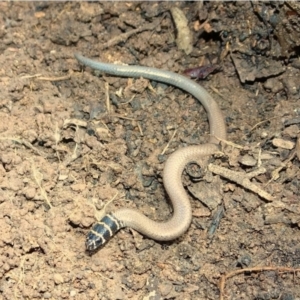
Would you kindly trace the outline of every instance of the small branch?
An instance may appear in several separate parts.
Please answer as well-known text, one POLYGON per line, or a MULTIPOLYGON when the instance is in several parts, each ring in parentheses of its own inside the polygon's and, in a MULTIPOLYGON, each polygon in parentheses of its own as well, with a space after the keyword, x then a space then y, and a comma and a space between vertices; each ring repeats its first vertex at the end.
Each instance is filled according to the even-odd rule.
POLYGON ((285 267, 274 267, 270 266, 272 267, 260 267, 246 268, 233 271, 223 275, 221 277, 219 286, 220 290, 220 300, 224 300, 225 294, 224 296, 224 292, 226 281, 227 279, 242 273, 249 272, 256 272, 271 271, 275 271, 285 273, 295 273, 300 271, 299 267, 298 269, 297 269, 285 267))
POLYGON ((176 131, 175 129, 171 138, 167 144, 166 146, 161 153, 162 156, 164 153, 165 153, 173 139, 174 139, 176 132, 177 134, 177 128, 176 131))
POLYGON ((103 44, 100 48, 100 50, 103 50, 107 48, 112 47, 120 43, 120 42, 124 42, 131 36, 144 31, 154 30, 158 25, 158 24, 156 21, 155 23, 147 24, 141 26, 135 29, 124 33, 114 38, 103 44))
POLYGON ((249 173, 239 172, 234 171, 218 166, 212 165, 214 164, 209 164, 208 166, 208 170, 209 170, 215 174, 219 175, 236 183, 253 192, 257 194, 264 199, 268 201, 273 201, 273 197, 268 193, 260 188, 250 181, 250 179, 258 175, 265 173, 266 171, 265 169, 261 167, 254 171, 249 173))
POLYGON ((31 164, 31 168, 34 179, 40 190, 41 194, 44 199, 46 204, 48 205, 49 209, 52 208, 52 205, 49 199, 46 191, 43 187, 42 184, 43 178, 43 174, 39 172, 35 166, 34 161, 31 159, 30 158, 31 164))
POLYGON ((38 154, 42 157, 46 157, 47 155, 39 150, 35 147, 28 141, 20 137, 11 137, 7 136, 9 137, 0 137, 0 140, 10 140, 17 143, 21 144, 37 153, 38 154))
POLYGON ((23 76, 20 78, 25 79, 29 79, 33 78, 37 80, 47 81, 51 81, 53 82, 66 80, 71 78, 72 73, 70 71, 69 74, 61 76, 56 77, 52 77, 42 76, 42 74, 28 75, 23 76))
POLYGON ((67 74, 67 75, 56 77, 36 77, 36 80, 47 81, 55 82, 59 81, 63 81, 71 78, 71 74, 67 74))

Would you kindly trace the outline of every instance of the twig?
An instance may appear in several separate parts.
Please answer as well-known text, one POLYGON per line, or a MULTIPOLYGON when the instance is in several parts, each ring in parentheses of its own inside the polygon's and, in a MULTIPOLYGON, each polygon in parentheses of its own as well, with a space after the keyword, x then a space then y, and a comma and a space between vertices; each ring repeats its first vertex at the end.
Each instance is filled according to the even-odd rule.
MULTIPOLYGON (((109 204, 115 200, 119 193, 120 192, 116 192, 116 194, 105 204, 103 208, 99 211, 96 210, 95 212, 95 216, 98 221, 102 219, 107 213, 107 207, 109 204)), ((95 209, 95 206, 94 207, 95 209)))
POLYGON ((272 171, 272 175, 271 179, 267 182, 266 186, 270 184, 272 181, 277 180, 280 176, 279 174, 282 169, 286 168, 288 163, 292 160, 294 159, 294 158, 297 154, 296 149, 295 148, 290 154, 288 158, 283 162, 282 162, 281 166, 272 171))
POLYGON ((28 148, 32 150, 38 154, 43 157, 44 157, 48 156, 42 152, 35 147, 28 141, 19 137, 0 137, 0 140, 10 140, 16 142, 20 144, 22 144, 28 148))
POLYGON ((134 35, 143 31, 154 30, 158 25, 158 23, 156 21, 155 23, 147 24, 141 26, 135 29, 124 33, 114 38, 103 44, 100 48, 100 50, 103 50, 107 48, 112 47, 116 45, 121 42, 125 42, 130 36, 134 35))
POLYGON ((284 273, 291 272, 295 273, 300 271, 300 269, 299 268, 293 269, 295 268, 281 267, 254 267, 252 268, 246 268, 233 271, 228 273, 221 276, 219 287, 220 287, 220 300, 224 300, 224 292, 226 281, 229 278, 245 272, 254 272, 273 271, 282 272, 284 273))
POLYGON ((273 119, 279 118, 277 117, 273 117, 268 119, 267 119, 259 122, 254 125, 250 130, 250 132, 254 130, 254 129, 260 125, 269 121, 273 119))
POLYGON ((222 204, 220 207, 219 206, 213 217, 210 225, 208 231, 208 238, 211 239, 216 231, 224 214, 224 208, 222 204))
POLYGON ((120 106, 129 104, 129 103, 133 101, 136 95, 134 95, 126 102, 118 104, 120 105, 120 106))
POLYGON ((222 139, 215 136, 214 136, 217 140, 218 138, 218 140, 226 145, 228 145, 235 148, 240 149, 244 149, 245 147, 240 145, 227 140, 222 139))
POLYGON ((25 75, 20 78, 24 79, 28 79, 35 78, 36 80, 49 81, 53 81, 53 82, 57 81, 61 81, 66 80, 70 78, 72 74, 70 72, 69 74, 61 76, 56 77, 52 77, 42 76, 42 74, 29 75, 25 75))
POLYGON ((164 153, 165 153, 173 139, 174 139, 175 134, 177 133, 177 128, 176 131, 175 129, 171 138, 167 144, 166 146, 161 153, 162 156, 164 153))
POLYGON ((63 76, 57 77, 36 77, 36 80, 47 81, 51 81, 53 82, 66 80, 71 78, 71 74, 68 74, 63 76))
POLYGON ((39 77, 43 75, 41 74, 36 74, 32 75, 25 75, 20 78, 22 79, 29 79, 39 77))
POLYGON ((299 161, 300 161, 300 133, 297 138, 295 149, 296 154, 299 161))
POLYGON ((106 106, 108 114, 112 113, 111 112, 110 100, 109 93, 109 85, 106 81, 105 84, 105 92, 106 102, 106 106))
POLYGON ((250 179, 258 175, 265 173, 266 171, 265 169, 261 167, 254 171, 249 173, 239 172, 234 171, 218 166, 212 164, 208 164, 208 169, 215 174, 219 175, 236 183, 253 192, 257 194, 264 199, 268 201, 273 201, 273 197, 270 194, 263 190, 258 187, 250 181, 250 179))
POLYGON ((122 119, 134 121, 137 121, 137 119, 132 118, 120 115, 121 114, 114 114, 110 116, 112 117, 116 117, 122 119))
POLYGON ((32 164, 31 166, 32 172, 32 174, 40 190, 42 196, 47 204, 48 204, 49 208, 52 208, 51 202, 50 202, 46 192, 42 185, 43 175, 43 174, 39 172, 36 168, 33 160, 30 160, 32 164))

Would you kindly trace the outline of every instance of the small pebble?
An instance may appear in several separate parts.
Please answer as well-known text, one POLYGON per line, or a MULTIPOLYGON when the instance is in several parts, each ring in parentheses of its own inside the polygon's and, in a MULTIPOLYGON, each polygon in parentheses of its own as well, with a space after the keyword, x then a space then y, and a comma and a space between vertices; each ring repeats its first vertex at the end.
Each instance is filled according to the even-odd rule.
POLYGON ((27 199, 29 200, 34 198, 36 194, 36 189, 33 187, 27 187, 29 188, 25 188, 23 192, 26 198, 27 199))
POLYGON ((292 149, 295 147, 295 143, 290 141, 278 138, 274 138, 272 142, 275 147, 291 150, 292 149))
POLYGON ((285 128, 283 132, 282 131, 283 136, 288 136, 290 138, 296 138, 300 132, 298 125, 294 124, 294 125, 289 126, 286 128, 285 128))
POLYGON ((252 167, 256 165, 257 163, 256 159, 252 158, 254 157, 249 155, 245 155, 239 159, 239 163, 245 166, 247 166, 252 167))
POLYGON ((52 294, 48 292, 46 292, 43 294, 43 298, 46 299, 50 299, 52 296, 52 294))
POLYGON ((163 282, 165 283, 161 283, 159 286, 159 289, 161 293, 162 296, 166 296, 171 292, 173 288, 172 284, 168 282, 163 282))
POLYGON ((56 285, 63 283, 64 281, 64 280, 61 274, 54 274, 54 276, 53 276, 55 284, 58 284, 56 285))

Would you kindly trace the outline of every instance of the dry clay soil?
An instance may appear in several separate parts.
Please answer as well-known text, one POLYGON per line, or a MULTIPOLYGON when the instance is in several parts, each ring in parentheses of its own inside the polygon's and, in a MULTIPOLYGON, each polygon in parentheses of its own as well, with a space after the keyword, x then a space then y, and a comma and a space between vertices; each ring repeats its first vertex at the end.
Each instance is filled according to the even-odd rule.
POLYGON ((0 299, 267 299, 300 299, 300 262, 299 149, 296 145, 300 121, 299 60, 293 49, 281 49, 270 23, 273 16, 293 18, 298 13, 284 4, 256 4, 252 2, 178 2, 94 2, 90 3, 62 2, 1 2, 0 7, 0 163, 0 299), (169 155, 180 147, 205 143, 210 136, 206 112, 196 99, 179 89, 144 79, 122 78, 99 74, 80 65, 74 57, 75 51, 97 60, 147 66, 183 73, 185 69, 211 64, 218 65, 218 69, 199 82, 216 100, 222 110, 227 126, 228 138, 222 144, 221 152, 208 160, 218 170, 232 171, 233 177, 213 171, 200 162, 189 165, 182 175, 182 181, 189 195, 193 209, 193 221, 187 232, 178 239, 168 242, 156 242, 128 228, 120 230, 100 251, 91 254, 85 250, 85 239, 90 227, 104 211, 113 211, 121 207, 136 208, 154 220, 165 221, 172 215, 172 209, 162 183, 162 170, 169 155), (192 51, 181 50, 175 41, 180 29, 176 26, 169 10, 175 7, 182 11, 192 34, 192 51), (250 64, 257 71, 247 71, 250 64), (247 188, 247 181, 255 189, 247 188), (218 284, 223 277, 223 287, 218 284))

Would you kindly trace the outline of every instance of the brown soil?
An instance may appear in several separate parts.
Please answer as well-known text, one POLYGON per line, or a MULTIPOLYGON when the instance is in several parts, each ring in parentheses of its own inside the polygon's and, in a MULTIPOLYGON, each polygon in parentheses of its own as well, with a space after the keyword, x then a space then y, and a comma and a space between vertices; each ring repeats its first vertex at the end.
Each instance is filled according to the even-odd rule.
POLYGON ((299 136, 300 120, 299 7, 293 2, 252 2, 105 2, 101 3, 51 2, 0 2, 0 81, 1 85, 0 104, 0 173, 0 299, 219 299, 300 299, 300 273, 292 272, 300 266, 300 207, 299 136), (250 179, 253 185, 272 197, 268 200, 231 179, 207 171, 198 181, 190 174, 196 166, 190 166, 182 176, 193 206, 193 221, 188 231, 176 240, 164 243, 155 242, 129 229, 120 230, 102 249, 92 254, 85 252, 86 234, 107 202, 117 196, 107 209, 113 211, 121 207, 134 207, 155 220, 166 220, 172 213, 161 179, 164 162, 173 151, 186 145, 206 143, 208 136, 208 125, 205 111, 193 97, 175 88, 142 79, 135 80, 96 74, 89 68, 83 68, 74 57, 75 52, 103 61, 142 65, 183 73, 185 69, 213 64, 219 67, 199 83, 211 93, 222 109, 228 128, 228 143, 223 143, 223 156, 210 159, 213 165, 234 171, 241 178, 263 166, 263 171, 250 179), (176 27, 169 11, 177 6, 189 20, 187 30, 192 33, 192 43, 182 51, 175 38, 181 29, 176 27), (228 278, 221 296, 219 286, 221 275, 247 268, 257 268, 228 278), (279 267, 289 269, 284 273, 279 271, 279 267))

